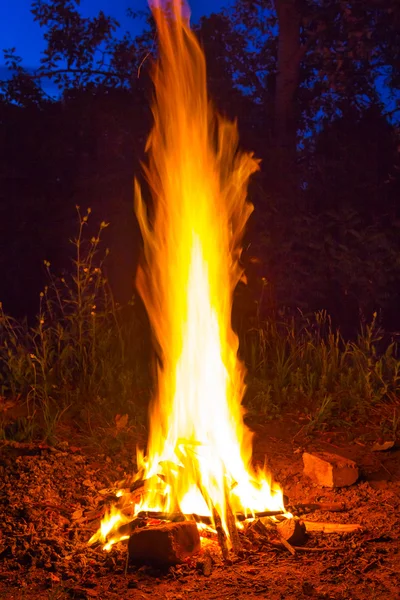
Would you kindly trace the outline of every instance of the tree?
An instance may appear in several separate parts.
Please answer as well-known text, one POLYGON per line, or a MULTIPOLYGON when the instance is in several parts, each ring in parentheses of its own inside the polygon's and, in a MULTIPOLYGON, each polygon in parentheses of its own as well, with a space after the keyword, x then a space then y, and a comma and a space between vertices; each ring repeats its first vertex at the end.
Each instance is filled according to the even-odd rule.
POLYGON ((273 121, 272 153, 268 153, 274 164, 283 195, 297 194, 298 178, 290 175, 296 172, 296 151, 304 133, 310 134, 320 126, 321 119, 334 119, 344 106, 351 105, 361 110, 378 101, 377 78, 384 72, 389 73, 391 86, 400 80, 400 38, 399 33, 400 7, 387 0, 375 0, 367 5, 354 0, 343 2, 332 0, 237 0, 230 15, 232 27, 248 43, 241 64, 232 57, 238 71, 237 81, 256 101, 262 103, 268 112, 268 119, 273 121), (291 179, 291 187, 286 186, 291 179))

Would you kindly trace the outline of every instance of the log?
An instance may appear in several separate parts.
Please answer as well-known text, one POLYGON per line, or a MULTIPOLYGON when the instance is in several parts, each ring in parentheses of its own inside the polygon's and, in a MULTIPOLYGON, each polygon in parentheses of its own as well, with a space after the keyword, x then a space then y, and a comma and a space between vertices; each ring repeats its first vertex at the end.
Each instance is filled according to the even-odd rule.
POLYGON ((147 523, 146 519, 140 518, 135 518, 133 520, 118 527, 115 533, 113 533, 112 537, 129 536, 133 533, 136 529, 145 527, 147 523))
POLYGON ((128 549, 130 560, 139 564, 174 565, 181 563, 184 559, 199 552, 201 547, 199 533, 195 521, 186 521, 179 523, 168 523, 156 527, 148 526, 134 531, 129 538, 128 549))
POLYGON ((313 482, 325 487, 340 487, 349 486, 355 483, 359 476, 359 471, 356 463, 351 460, 335 454, 325 452, 319 453, 309 453, 305 452, 303 455, 304 469, 304 474, 310 478, 313 482))
POLYGON ((345 503, 341 502, 316 502, 312 503, 308 503, 298 504, 291 506, 290 505, 287 507, 290 512, 295 513, 299 512, 299 513, 319 511, 330 512, 341 512, 346 510, 345 503))
POLYGON ((287 542, 291 545, 300 546, 304 544, 306 540, 306 528, 303 522, 296 519, 287 519, 287 520, 277 524, 276 528, 278 532, 281 541, 285 540, 287 542))
POLYGON ((329 534, 332 533, 350 533, 363 530, 363 527, 359 524, 345 524, 325 522, 321 522, 303 521, 307 532, 321 532, 329 534))
MULTIPOLYGON (((212 517, 204 515, 190 514, 185 514, 177 512, 168 513, 160 511, 140 511, 136 516, 140 518, 152 519, 156 519, 168 521, 191 520, 209 525, 212 525, 213 521, 212 517)), ((258 518, 285 515, 283 510, 273 510, 269 511, 255 512, 253 517, 258 518)), ((253 518, 252 515, 246 515, 242 513, 237 513, 235 516, 236 520, 242 522, 250 518, 253 518)))
POLYGON ((217 532, 218 541, 221 551, 223 557, 225 561, 229 561, 229 551, 227 543, 227 538, 224 529, 223 530, 221 519, 216 509, 213 506, 213 513, 214 525, 217 532))
POLYGON ((241 545, 237 528, 236 523, 236 518, 233 512, 229 503, 229 491, 225 485, 225 491, 226 517, 227 527, 229 534, 233 552, 237 555, 241 549, 241 545))

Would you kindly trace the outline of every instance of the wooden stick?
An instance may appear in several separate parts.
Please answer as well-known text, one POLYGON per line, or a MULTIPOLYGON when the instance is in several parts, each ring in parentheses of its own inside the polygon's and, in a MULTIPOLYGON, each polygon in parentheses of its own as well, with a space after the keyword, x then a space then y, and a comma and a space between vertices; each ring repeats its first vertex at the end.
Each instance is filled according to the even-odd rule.
POLYGON ((279 536, 280 540, 280 542, 293 556, 296 555, 296 551, 294 547, 286 540, 281 536, 279 536))
MULTIPOLYGON (((293 546, 293 549, 297 552, 313 552, 336 551, 340 551, 340 548, 336 547, 331 547, 327 546, 323 547, 311 547, 297 546, 293 546)), ((270 544, 275 547, 283 549, 283 544, 279 541, 269 541, 270 544)))
POLYGON ((241 545, 237 528, 236 523, 236 519, 234 514, 229 503, 229 493, 226 486, 225 489, 225 495, 226 513, 226 517, 227 527, 229 534, 233 552, 236 554, 241 550, 241 545))
POLYGON ((229 560, 229 551, 227 543, 227 538, 224 530, 223 529, 221 519, 215 507, 213 507, 213 513, 214 525, 217 532, 218 540, 219 544, 224 560, 229 560))
MULTIPOLYGON (((137 517, 148 518, 152 518, 162 520, 178 520, 179 518, 183 519, 192 520, 210 525, 212 524, 212 518, 209 516, 193 514, 186 514, 173 512, 167 513, 160 511, 142 511, 137 514, 137 517)), ((284 515, 284 511, 266 511, 254 513, 255 518, 284 515)), ((239 521, 244 521, 253 517, 250 515, 244 515, 243 513, 239 513, 234 517, 239 521)))
POLYGON ((335 533, 348 533, 360 531, 364 528, 359 524, 344 524, 325 522, 321 522, 303 521, 306 528, 306 531, 311 532, 335 533))
POLYGON ((305 512, 321 511, 332 512, 340 512, 346 510, 345 504, 342 502, 317 502, 311 503, 298 504, 291 506, 292 505, 287 506, 289 511, 291 508, 291 512, 296 512, 300 511, 305 512))

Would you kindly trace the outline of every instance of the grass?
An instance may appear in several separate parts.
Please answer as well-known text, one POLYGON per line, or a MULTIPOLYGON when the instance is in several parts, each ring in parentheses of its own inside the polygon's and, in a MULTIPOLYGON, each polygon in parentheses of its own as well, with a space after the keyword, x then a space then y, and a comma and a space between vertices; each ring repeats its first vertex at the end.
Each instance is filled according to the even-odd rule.
POLYGON ((38 315, 33 325, 17 321, 0 310, 0 395, 4 398, 25 399, 25 414, 16 419, 9 431, 3 422, 0 435, 29 440, 38 435, 48 439, 53 438, 58 424, 64 418, 89 421, 93 413, 111 421, 119 411, 128 412, 131 419, 143 420, 144 410, 136 398, 141 389, 149 389, 148 372, 143 345, 143 329, 134 300, 122 308, 115 302, 105 274, 105 266, 108 250, 101 251, 101 236, 108 223, 101 223, 96 234, 88 239, 84 236, 91 210, 82 215, 78 206, 78 230, 73 242, 74 254, 71 272, 60 277, 53 275, 49 261, 44 261, 48 283, 40 294, 38 315))
POLYGON ((384 344, 384 333, 378 326, 376 313, 371 323, 361 328, 356 340, 352 341, 344 340, 339 331, 333 330, 330 318, 324 310, 309 317, 299 314, 298 318, 261 321, 242 338, 242 353, 249 368, 249 383, 248 404, 250 411, 272 418, 286 410, 296 408, 305 412, 308 417, 307 432, 324 429, 336 423, 343 426, 364 422, 375 415, 378 408, 386 408, 382 413, 391 415, 391 431, 393 436, 399 432, 400 361, 397 357, 397 347, 394 341, 384 344))
MULTIPOLYGON (((49 261, 44 261, 48 283, 40 294, 37 319, 33 324, 17 321, 0 310, 0 396, 8 402, 23 403, 24 411, 10 421, 0 415, 0 437, 23 441, 38 438, 54 440, 60 427, 67 422, 77 425, 92 438, 98 435, 100 447, 107 431, 116 448, 132 425, 144 423, 147 400, 151 394, 149 365, 149 332, 134 298, 127 306, 121 307, 115 302, 105 272, 108 250, 102 250, 102 235, 108 224, 102 221, 95 236, 86 236, 91 210, 82 215, 78 206, 78 223, 76 236, 73 241, 74 255, 71 271, 61 276, 53 275, 49 261)), ((395 342, 385 343, 375 314, 371 323, 361 328, 356 340, 348 341, 332 328, 329 316, 323 311, 307 317, 299 313, 296 318, 283 315, 280 319, 255 319, 257 325, 240 333, 240 352, 248 368, 248 391, 245 400, 248 411, 257 418, 276 419, 291 410, 307 416, 306 432, 320 431, 332 426, 366 422, 369 418, 378 421, 383 435, 394 437, 400 432, 400 363, 395 342)))

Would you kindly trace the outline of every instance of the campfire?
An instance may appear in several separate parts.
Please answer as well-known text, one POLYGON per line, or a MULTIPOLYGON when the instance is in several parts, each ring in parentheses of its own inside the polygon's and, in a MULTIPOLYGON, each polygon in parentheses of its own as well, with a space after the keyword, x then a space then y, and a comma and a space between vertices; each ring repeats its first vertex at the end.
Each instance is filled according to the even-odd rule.
POLYGON ((205 57, 191 29, 180 0, 174 0, 167 10, 157 1, 151 5, 159 38, 159 56, 153 75, 155 89, 153 107, 154 125, 147 144, 148 161, 144 169, 151 191, 151 204, 145 205, 138 182, 135 186, 136 211, 144 243, 144 256, 137 275, 137 287, 148 311, 158 355, 158 389, 150 410, 150 432, 146 455, 138 454, 138 471, 132 482, 116 492, 118 499, 91 542, 102 540, 106 549, 129 536, 132 528, 145 515, 173 521, 180 517, 198 522, 199 531, 211 529, 217 532, 223 553, 237 545, 237 530, 246 518, 253 518, 257 514, 282 514, 284 510, 281 490, 272 484, 268 472, 252 467, 252 434, 244 423, 241 403, 245 388, 245 369, 238 357, 238 340, 230 325, 234 289, 243 275, 240 259, 243 233, 253 207, 246 199, 248 179, 259 167, 253 155, 239 151, 237 126, 216 114, 207 95, 205 57))

